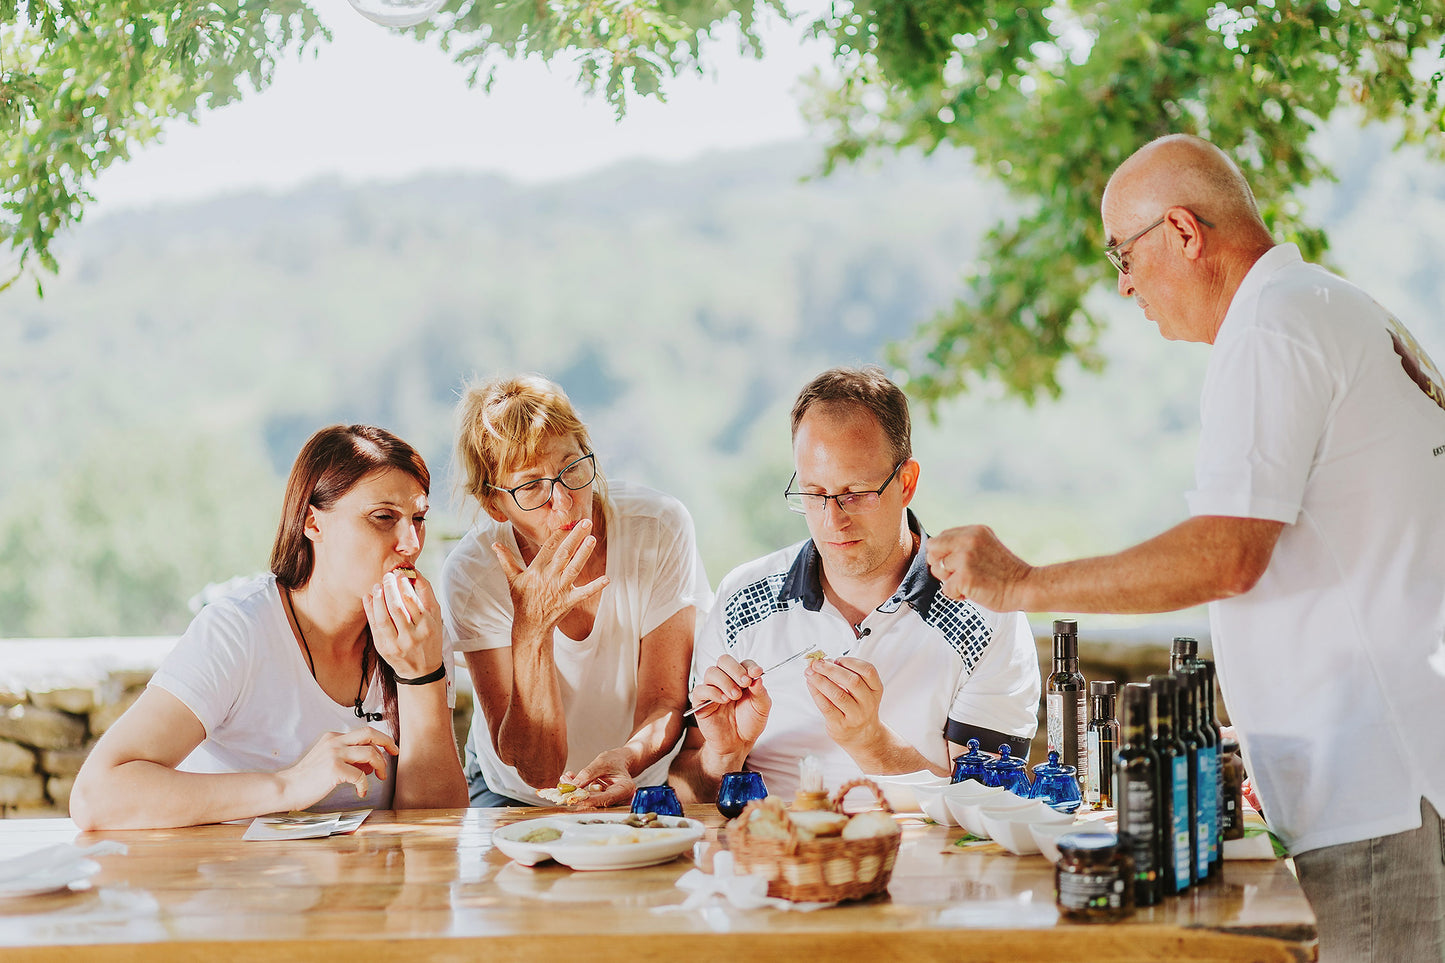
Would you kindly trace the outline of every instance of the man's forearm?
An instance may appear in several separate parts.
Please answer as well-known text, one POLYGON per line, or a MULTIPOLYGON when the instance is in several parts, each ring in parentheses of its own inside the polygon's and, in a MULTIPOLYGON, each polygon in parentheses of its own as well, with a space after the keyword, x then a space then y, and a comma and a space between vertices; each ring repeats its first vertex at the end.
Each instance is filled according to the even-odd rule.
POLYGON ((951 771, 948 767, 935 764, 916 748, 904 740, 888 727, 882 726, 882 733, 862 746, 855 747, 842 746, 862 772, 871 775, 892 775, 927 770, 939 775, 949 775, 951 771))
POLYGON ((1125 614, 1173 611, 1238 595, 1251 589, 1265 569, 1283 524, 1267 520, 1203 516, 1190 519, 1147 541, 1115 554, 1034 567, 1021 582, 1018 610, 1031 611, 1103 612, 1125 614))

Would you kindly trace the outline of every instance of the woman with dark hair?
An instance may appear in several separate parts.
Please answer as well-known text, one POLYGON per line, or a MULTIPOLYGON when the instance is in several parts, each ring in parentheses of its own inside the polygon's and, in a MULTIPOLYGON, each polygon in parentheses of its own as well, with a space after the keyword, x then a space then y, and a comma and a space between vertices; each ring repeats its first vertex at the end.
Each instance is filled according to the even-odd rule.
POLYGON ((384 429, 355 425, 323 428, 306 443, 292 468, 272 553, 272 571, 203 608, 136 702, 95 745, 77 778, 70 800, 71 815, 82 829, 160 828, 215 822, 289 810, 399 809, 465 806, 468 800, 452 730, 450 662, 435 594, 413 566, 423 547, 430 478, 425 462, 411 446, 384 429))

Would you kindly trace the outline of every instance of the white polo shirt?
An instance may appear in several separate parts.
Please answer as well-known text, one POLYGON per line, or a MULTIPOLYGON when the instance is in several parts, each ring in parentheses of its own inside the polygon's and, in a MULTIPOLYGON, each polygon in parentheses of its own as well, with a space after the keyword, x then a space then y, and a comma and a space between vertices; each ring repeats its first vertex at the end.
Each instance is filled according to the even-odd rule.
POLYGON ((1222 690, 1271 826, 1294 853, 1418 828, 1421 795, 1445 812, 1445 664, 1445 646, 1445 381, 1400 324, 1360 289, 1302 259, 1295 245, 1284 244, 1267 252, 1245 277, 1220 328, 1205 378, 1196 490, 1188 495, 1191 514, 1272 519, 1286 523, 1265 574, 1248 594, 1211 604, 1212 632, 1222 690))
MULTIPOLYGON (((819 554, 810 539, 735 568, 721 583, 715 604, 696 641, 693 668, 694 684, 725 652, 740 661, 750 658, 766 669, 801 650, 822 649, 831 659, 844 653, 874 664, 884 686, 879 718, 932 762, 944 767, 951 764, 948 742, 963 744, 972 736, 993 752, 1005 741, 1018 756, 1025 756, 1037 726, 1041 678, 1034 638, 1023 613, 1000 614, 943 596, 926 563, 926 536, 910 511, 909 526, 920 535, 920 546, 898 590, 859 625, 862 637, 822 593, 819 554)), ((813 702, 803 678, 804 660, 799 660, 763 676, 773 704, 764 731, 748 758, 747 767, 762 773, 770 794, 789 799, 797 789, 799 763, 806 754, 818 756, 829 790, 862 774, 856 763, 828 737, 822 716, 813 702)))

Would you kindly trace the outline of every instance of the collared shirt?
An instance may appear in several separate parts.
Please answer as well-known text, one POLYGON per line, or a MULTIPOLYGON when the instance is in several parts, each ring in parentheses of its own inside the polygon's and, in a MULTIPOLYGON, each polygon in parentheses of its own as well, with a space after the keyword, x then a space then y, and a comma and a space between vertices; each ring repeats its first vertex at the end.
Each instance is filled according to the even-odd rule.
POLYGON ((1302 259, 1296 246, 1282 243, 1254 264, 1232 299, 1209 361, 1201 404, 1202 428, 1190 514, 1272 519, 1285 524, 1264 575, 1248 593, 1211 604, 1212 637, 1225 701, 1271 827, 1295 853, 1418 828, 1422 794, 1439 810, 1445 803, 1445 502, 1445 413, 1440 376, 1401 324, 1359 288, 1302 259))
MULTIPOLYGON (((926 536, 910 510, 908 522, 920 545, 896 592, 854 626, 825 597, 821 581, 822 559, 810 539, 738 567, 721 581, 716 604, 699 633, 694 654, 694 682, 725 653, 767 668, 800 651, 822 650, 830 659, 848 655, 874 664, 884 687, 879 719, 936 766, 950 766, 949 741, 960 745, 973 736, 992 752, 1004 743, 1023 756, 1037 727, 1041 675, 1034 638, 1023 613, 996 613, 969 602, 948 599, 927 569, 926 536)), ((748 759, 748 768, 761 772, 771 794, 789 798, 797 788, 799 763, 809 753, 818 757, 830 789, 862 774, 857 764, 828 737, 822 716, 804 682, 804 659, 765 674, 761 681, 773 699, 766 727, 748 759)))

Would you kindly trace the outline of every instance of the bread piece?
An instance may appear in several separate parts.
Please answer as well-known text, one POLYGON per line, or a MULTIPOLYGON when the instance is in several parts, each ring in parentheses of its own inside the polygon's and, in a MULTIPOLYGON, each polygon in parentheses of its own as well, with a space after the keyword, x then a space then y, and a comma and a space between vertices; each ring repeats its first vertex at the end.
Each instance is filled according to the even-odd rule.
POLYGON ((823 810, 789 811, 788 817, 798 829, 801 835, 817 838, 839 836, 850 820, 845 814, 823 810))
POLYGON ((843 829, 841 835, 845 839, 857 839, 896 835, 900 833, 900 828, 891 814, 878 810, 871 810, 854 815, 843 829))
POLYGON ((547 788, 536 791, 539 797, 558 805, 566 805, 573 802, 579 802, 589 797, 590 793, 585 789, 565 784, 560 784, 555 788, 547 788))

